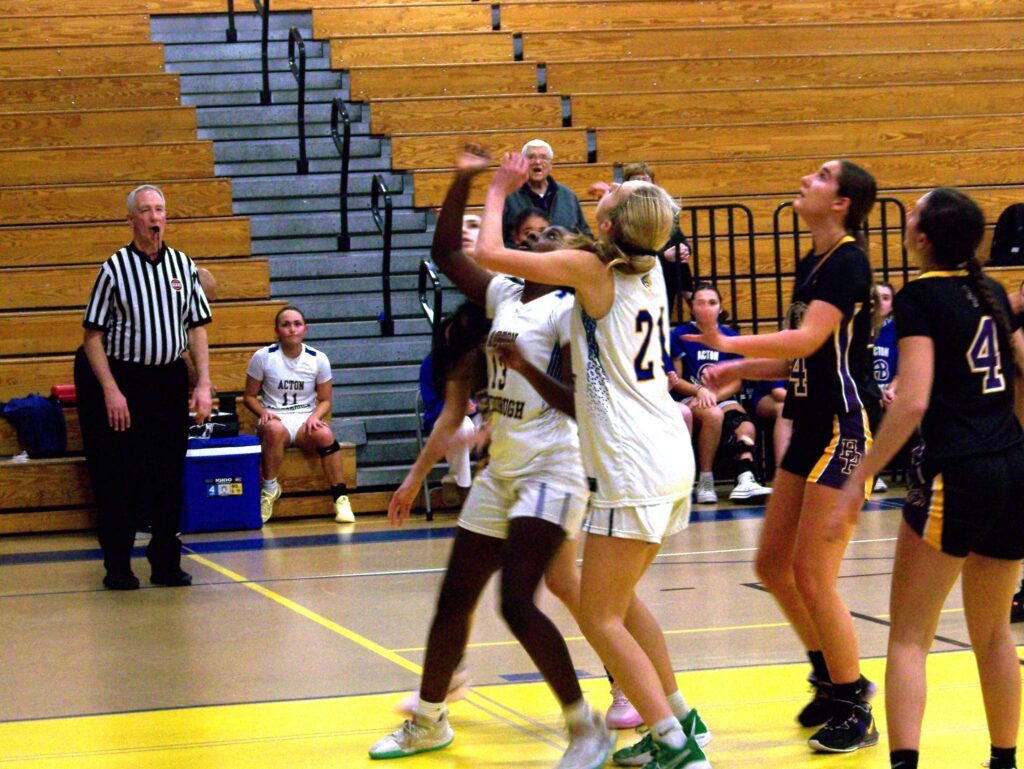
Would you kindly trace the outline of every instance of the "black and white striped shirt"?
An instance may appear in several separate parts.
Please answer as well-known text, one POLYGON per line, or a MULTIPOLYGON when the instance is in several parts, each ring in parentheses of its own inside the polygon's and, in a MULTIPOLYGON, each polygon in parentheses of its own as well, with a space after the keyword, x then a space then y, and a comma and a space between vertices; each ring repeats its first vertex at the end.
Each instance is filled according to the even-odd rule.
POLYGON ((190 258, 183 253, 164 245, 156 261, 151 261, 130 244, 111 255, 101 266, 86 309, 83 324, 87 328, 105 331, 105 353, 112 359, 149 365, 165 365, 178 359, 188 346, 187 330, 211 322, 212 317, 208 301, 199 281, 197 268, 190 258))

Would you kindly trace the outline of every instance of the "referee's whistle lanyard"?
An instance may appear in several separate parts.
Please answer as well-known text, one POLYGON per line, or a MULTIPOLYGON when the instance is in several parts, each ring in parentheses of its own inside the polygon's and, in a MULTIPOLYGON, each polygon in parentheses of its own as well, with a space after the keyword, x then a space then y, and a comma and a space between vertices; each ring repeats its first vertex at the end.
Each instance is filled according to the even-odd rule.
POLYGON ((855 242, 855 238, 850 235, 844 235, 822 255, 819 261, 800 285, 794 288, 794 295, 802 289, 810 285, 814 276, 829 257, 841 246, 849 242, 855 242))

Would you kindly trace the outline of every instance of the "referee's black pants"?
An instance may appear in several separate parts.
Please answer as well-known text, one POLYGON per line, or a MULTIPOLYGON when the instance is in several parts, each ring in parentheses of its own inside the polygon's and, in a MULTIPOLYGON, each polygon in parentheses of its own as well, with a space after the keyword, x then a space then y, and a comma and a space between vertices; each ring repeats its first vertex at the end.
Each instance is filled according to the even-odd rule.
POLYGON ((145 553, 155 574, 175 574, 180 567, 181 543, 178 537, 182 500, 182 478, 188 438, 188 382, 186 365, 180 360, 159 367, 109 360, 112 374, 128 404, 131 428, 119 433, 109 426, 103 392, 83 349, 79 348, 75 360, 75 378, 77 401, 87 465, 97 506, 98 535, 108 573, 126 574, 131 571, 130 559, 137 530, 145 519, 152 525, 152 538, 145 553))

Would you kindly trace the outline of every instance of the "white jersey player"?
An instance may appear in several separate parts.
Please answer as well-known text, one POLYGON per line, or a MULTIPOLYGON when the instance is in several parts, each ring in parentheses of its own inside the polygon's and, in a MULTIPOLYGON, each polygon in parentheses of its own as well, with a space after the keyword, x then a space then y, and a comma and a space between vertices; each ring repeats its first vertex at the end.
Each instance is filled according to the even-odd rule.
POLYGON ((317 452, 331 486, 336 521, 353 523, 354 517, 347 494, 340 446, 324 418, 330 414, 332 405, 332 377, 330 364, 326 354, 304 344, 303 340, 308 330, 303 314, 297 308, 287 307, 276 313, 275 328, 278 342, 256 351, 248 364, 244 400, 245 404, 258 418, 257 432, 262 445, 261 466, 263 481, 261 497, 261 513, 264 523, 271 517, 275 503, 282 493, 277 477, 287 447, 295 445, 305 452, 317 452))
POLYGON ((500 236, 504 200, 525 182, 531 170, 524 158, 508 152, 488 189, 476 256, 481 267, 542 283, 575 288, 578 311, 573 317, 571 338, 576 407, 585 467, 594 494, 584 527, 587 533, 581 589, 580 623, 582 630, 651 730, 642 741, 615 754, 616 763, 685 769, 710 769, 702 748, 711 736, 697 712, 688 708, 678 689, 658 623, 635 593, 634 587, 657 553, 662 539, 687 524, 694 467, 692 448, 682 417, 667 391, 663 360, 667 339, 665 291, 657 265, 657 250, 669 241, 677 208, 665 191, 647 182, 629 181, 606 194, 597 208, 598 241, 580 237, 561 250, 541 254, 506 249, 500 236))

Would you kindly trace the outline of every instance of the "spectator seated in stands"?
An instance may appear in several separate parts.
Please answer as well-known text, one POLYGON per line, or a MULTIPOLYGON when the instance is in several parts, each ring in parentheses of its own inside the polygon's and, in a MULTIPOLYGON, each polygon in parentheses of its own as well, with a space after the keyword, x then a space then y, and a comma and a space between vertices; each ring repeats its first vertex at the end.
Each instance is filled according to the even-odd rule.
MULTIPOLYGON (((896 396, 897 389, 898 357, 898 348, 894 323, 892 315, 894 290, 889 282, 878 282, 875 286, 873 368, 874 378, 882 394, 881 405, 884 411, 890 405, 896 396)), ((886 492, 888 487, 880 474, 874 485, 874 492, 886 492)))
POLYGON ((723 433, 738 464, 737 482, 730 494, 730 500, 737 501, 761 500, 771 493, 771 489, 760 485, 756 480, 753 453, 756 431, 746 412, 737 399, 740 381, 716 392, 704 384, 702 380, 704 367, 740 357, 708 348, 700 343, 684 340, 682 335, 699 333, 715 324, 724 335, 735 336, 737 331, 722 325, 721 296, 712 284, 703 282, 696 285, 691 304, 693 321, 673 329, 671 336, 671 353, 677 373, 673 390, 691 408, 695 427, 698 431, 696 452, 699 474, 696 496, 697 503, 710 504, 718 501, 714 486, 713 465, 723 433))
POLYGON ((256 350, 247 367, 244 402, 251 412, 258 417, 257 431, 262 447, 261 470, 263 481, 261 496, 261 513, 264 523, 270 519, 274 505, 283 492, 277 478, 287 447, 295 445, 307 454, 318 454, 330 485, 334 503, 335 520, 340 523, 351 523, 355 520, 346 491, 342 456, 338 442, 324 419, 332 412, 332 375, 330 362, 324 353, 303 343, 308 328, 304 316, 297 308, 289 306, 279 311, 275 318, 275 332, 279 342, 256 350))
POLYGON ((527 208, 535 208, 545 212, 551 224, 560 226, 592 236, 577 197, 572 190, 554 180, 551 174, 554 153, 549 143, 536 138, 523 145, 522 152, 529 162, 529 177, 519 190, 507 197, 503 212, 503 235, 506 246, 514 248, 513 223, 520 212, 527 208))
POLYGON ((779 466, 788 446, 792 428, 792 420, 782 417, 787 385, 785 381, 755 381, 745 382, 744 387, 746 392, 749 411, 764 421, 772 423, 773 456, 776 468, 779 466))
MULTIPOLYGON (((677 218, 668 242, 658 252, 668 298, 670 314, 681 308, 682 303, 690 301, 693 291, 693 275, 689 264, 690 250, 688 243, 679 226, 677 218)), ((622 180, 626 182, 635 180, 656 183, 654 170, 645 162, 640 161, 627 164, 623 167, 622 180)), ((615 185, 604 182, 596 182, 588 188, 588 193, 598 198, 612 190, 615 185)))

